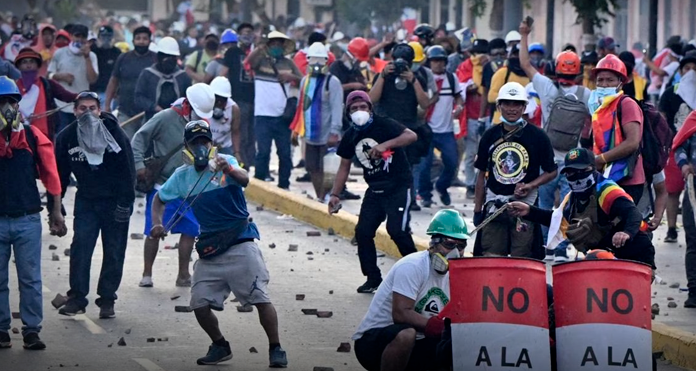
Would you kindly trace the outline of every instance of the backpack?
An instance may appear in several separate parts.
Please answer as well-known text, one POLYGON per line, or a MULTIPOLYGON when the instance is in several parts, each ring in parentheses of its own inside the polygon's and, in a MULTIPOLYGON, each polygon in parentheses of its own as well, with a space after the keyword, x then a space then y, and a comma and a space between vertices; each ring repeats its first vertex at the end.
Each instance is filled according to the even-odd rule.
POLYGON ((165 75, 153 67, 149 67, 145 69, 151 72, 158 78, 158 82, 156 88, 155 102, 159 102, 162 91, 162 88, 165 83, 169 83, 173 84, 174 91, 177 97, 182 97, 177 81, 178 76, 186 72, 180 69, 176 71, 170 75, 165 75))
POLYGON ((584 101, 585 89, 581 86, 577 86, 576 93, 580 92, 580 96, 573 94, 563 94, 559 86, 559 95, 553 102, 550 109, 549 116, 544 129, 547 134, 554 149, 561 151, 568 151, 577 147, 583 127, 591 122, 591 116, 584 101))
MULTIPOLYGON (((643 158, 643 168, 645 173, 646 179, 651 180, 653 175, 657 174, 664 169, 670 154, 673 139, 675 134, 671 129, 665 118, 657 109, 653 104, 645 101, 636 101, 642 111, 644 119, 641 145, 640 152, 643 158)), ((620 123, 622 122, 621 115, 621 101, 617 112, 617 116, 620 123)), ((632 100, 633 98, 624 96, 632 100)))

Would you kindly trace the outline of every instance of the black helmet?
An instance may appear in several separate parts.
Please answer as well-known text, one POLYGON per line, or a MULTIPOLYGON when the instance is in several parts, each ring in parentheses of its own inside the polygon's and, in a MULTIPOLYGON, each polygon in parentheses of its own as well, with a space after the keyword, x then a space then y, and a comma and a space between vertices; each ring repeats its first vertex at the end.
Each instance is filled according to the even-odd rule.
POLYGON ((428 39, 432 39, 433 38, 435 33, 435 29, 430 25, 426 23, 422 23, 422 24, 417 25, 414 31, 414 35, 420 38, 428 39))
POLYGON ((415 57, 415 53, 412 47, 404 43, 402 43, 395 46, 392 51, 392 60, 402 59, 408 62, 409 66, 412 63, 415 57))
POLYGON ((438 45, 434 45, 429 48, 427 54, 427 58, 430 60, 445 60, 449 57, 446 51, 442 46, 438 45))
POLYGON ((186 124, 184 134, 184 142, 189 143, 195 139, 201 137, 207 138, 212 141, 212 135, 209 124, 205 121, 201 120, 196 120, 190 122, 186 124))

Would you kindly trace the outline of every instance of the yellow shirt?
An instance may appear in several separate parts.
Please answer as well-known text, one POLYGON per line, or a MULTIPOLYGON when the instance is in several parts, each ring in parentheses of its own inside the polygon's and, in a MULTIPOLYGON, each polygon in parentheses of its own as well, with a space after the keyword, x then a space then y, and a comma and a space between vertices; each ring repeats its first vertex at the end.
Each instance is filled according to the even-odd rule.
MULTIPOLYGON (((520 83, 523 87, 530 83, 530 79, 526 76, 520 76, 514 73, 510 73, 507 81, 504 81, 508 71, 506 65, 498 69, 492 77, 489 91, 488 96, 488 103, 495 104, 497 99, 499 90, 505 83, 510 82, 515 82, 520 83)), ((496 110, 493 117, 492 124, 499 124, 501 121, 501 116, 500 112, 496 110)))

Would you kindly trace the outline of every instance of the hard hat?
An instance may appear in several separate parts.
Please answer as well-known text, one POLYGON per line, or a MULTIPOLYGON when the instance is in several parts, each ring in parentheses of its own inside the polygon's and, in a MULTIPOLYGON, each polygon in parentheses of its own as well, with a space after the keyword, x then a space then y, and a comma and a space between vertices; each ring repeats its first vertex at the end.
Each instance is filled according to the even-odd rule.
POLYGON ((315 42, 308 48, 306 57, 308 58, 308 59, 313 57, 322 58, 328 59, 328 55, 327 50, 324 44, 320 42, 315 42))
POLYGON ((439 45, 434 45, 429 48, 427 54, 427 58, 430 60, 446 60, 448 57, 446 50, 441 46, 439 45))
POLYGON ((357 37, 352 39, 349 43, 347 48, 348 52, 352 55, 359 61, 367 61, 369 58, 369 46, 367 40, 361 37, 357 37))
POLYGON ((11 79, 6 76, 0 76, 0 96, 4 97, 7 96, 14 98, 18 102, 23 98, 14 80, 11 79))
POLYGON ((470 238, 470 237, 466 223, 457 210, 449 209, 442 209, 434 215, 430 223, 426 232, 427 235, 433 235, 437 234, 456 239, 465 240, 470 238))
POLYGON ((517 31, 513 30, 509 32, 508 32, 505 38, 505 42, 506 44, 512 42, 517 42, 521 41, 521 34, 517 31))
POLYGON ((191 107, 200 118, 205 119, 212 117, 215 101, 215 95, 210 85, 202 83, 198 83, 189 87, 186 91, 186 97, 191 107))
POLYGON ((627 82, 627 70, 625 65, 616 55, 610 54, 607 55, 598 62, 595 68, 592 69, 592 73, 595 78, 598 72, 605 71, 610 71, 615 73, 619 75, 622 82, 627 82))
POLYGON ((224 30, 221 36, 221 44, 232 43, 238 42, 238 35, 231 29, 228 29, 224 30))
POLYGON ((423 62, 426 58, 423 47, 420 43, 421 42, 413 41, 408 43, 409 46, 413 49, 414 53, 414 57, 412 62, 418 63, 423 62))
POLYGON ((213 79, 210 84, 211 89, 215 95, 227 98, 231 98, 231 86, 229 81, 226 77, 222 76, 218 76, 213 79))
POLYGON ((157 48, 158 52, 169 55, 180 56, 179 43, 173 38, 168 36, 161 39, 157 44, 157 48))
POLYGON ((410 64, 414 61, 415 55, 414 49, 408 44, 401 43, 396 45, 392 50, 392 57, 394 60, 399 59, 403 59, 410 64))
POLYGON ((534 43, 530 45, 529 44, 528 51, 529 53, 534 52, 539 52, 543 54, 545 54, 545 51, 543 45, 540 43, 534 43))
POLYGON ((520 83, 514 82, 508 82, 500 88, 496 102, 505 101, 519 101, 523 102, 528 103, 527 94, 525 89, 520 83))
POLYGON ((435 31, 433 27, 429 24, 425 23, 418 24, 415 28, 413 33, 420 38, 423 38, 428 39, 434 37, 435 31))
POLYGON ((124 41, 122 41, 114 44, 114 46, 120 50, 121 50, 122 53, 127 53, 129 50, 130 52, 130 47, 128 43, 124 41))
POLYGON ((555 70, 557 75, 576 75, 580 74, 581 68, 581 64, 580 59, 577 54, 571 51, 565 51, 560 53, 559 53, 556 59, 556 65, 555 70))

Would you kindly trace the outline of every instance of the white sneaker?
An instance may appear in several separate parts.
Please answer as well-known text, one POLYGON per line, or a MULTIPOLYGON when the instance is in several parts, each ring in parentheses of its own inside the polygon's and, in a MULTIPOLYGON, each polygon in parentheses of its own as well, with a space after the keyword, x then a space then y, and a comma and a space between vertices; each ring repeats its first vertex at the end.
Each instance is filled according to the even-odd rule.
POLYGON ((143 276, 139 284, 139 287, 153 287, 153 282, 152 277, 148 276, 143 276))

